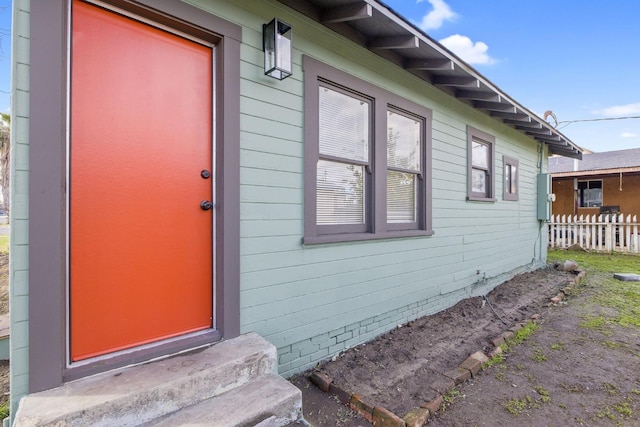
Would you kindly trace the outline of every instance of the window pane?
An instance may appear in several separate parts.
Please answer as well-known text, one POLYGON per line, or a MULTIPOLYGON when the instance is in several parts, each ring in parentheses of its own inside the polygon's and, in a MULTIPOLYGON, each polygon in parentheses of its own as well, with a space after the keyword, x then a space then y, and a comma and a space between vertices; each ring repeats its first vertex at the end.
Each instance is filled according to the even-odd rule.
POLYGON ((518 189, 517 176, 517 165, 505 164, 505 192, 511 194, 517 194, 518 189))
POLYGON ((505 166, 504 177, 505 181, 504 186, 505 184, 505 192, 508 193, 513 193, 511 183, 511 165, 507 164, 505 166))
POLYGON ((489 146, 485 144, 478 142, 474 140, 472 143, 472 165, 478 167, 488 169, 489 167, 489 146))
POLYGON ((319 91, 319 153, 354 160, 368 162, 369 126, 369 103, 348 95, 320 86, 319 91))
POLYGON ((602 206, 603 199, 602 186, 602 181, 598 180, 594 181, 578 181, 579 199, 579 207, 598 207, 602 206))
POLYGON ((587 192, 588 198, 586 202, 586 207, 598 207, 602 206, 602 189, 600 188, 592 188, 588 190, 584 190, 587 192))
POLYGON ((484 170, 472 169, 472 192, 477 193, 481 193, 486 194, 486 174, 484 170))
POLYGON ((392 111, 387 111, 387 161, 389 166, 420 172, 420 164, 421 126, 421 122, 392 111))
POLYGON ((364 224, 364 167, 360 166, 322 160, 319 160, 317 166, 317 224, 364 224))
POLYGON ((388 171, 387 176, 387 221, 390 223, 402 223, 415 222, 416 218, 416 176, 412 174, 392 171, 388 171))

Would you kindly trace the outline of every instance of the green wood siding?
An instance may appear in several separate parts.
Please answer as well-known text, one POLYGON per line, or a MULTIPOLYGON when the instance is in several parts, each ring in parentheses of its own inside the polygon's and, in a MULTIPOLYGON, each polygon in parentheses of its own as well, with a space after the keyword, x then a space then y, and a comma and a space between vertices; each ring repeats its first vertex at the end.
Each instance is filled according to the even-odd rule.
MULTIPOLYGON (((275 2, 226 2, 222 8, 219 2, 197 1, 197 5, 243 26, 241 85, 241 321, 243 332, 257 331, 281 349, 281 372, 291 373, 341 349, 338 341, 327 338, 322 346, 305 347, 302 343, 352 324, 391 312, 429 313, 444 308, 471 294, 485 273, 493 285, 531 264, 539 225, 535 218, 537 143, 416 78, 325 28, 275 2), (433 220, 435 236, 308 246, 301 246, 304 193, 303 182, 303 72, 301 65, 304 53, 433 110, 433 220), (496 203, 480 203, 467 201, 467 124, 495 136, 496 203), (283 82, 263 76, 261 26, 274 16, 292 24, 294 33, 294 75, 283 82), (502 201, 503 154, 520 161, 520 201, 502 201), (430 309, 407 308, 412 304, 432 300, 430 309)), ((337 334, 352 345, 372 336, 365 326, 364 334, 354 330, 337 334)), ((394 326, 377 320, 376 334, 394 326)))
POLYGON ((28 347, 28 273, 29 263, 28 254, 29 236, 28 229, 29 211, 28 207, 29 175, 29 120, 29 52, 30 23, 29 18, 30 0, 13 0, 12 64, 12 87, 13 93, 11 103, 12 124, 11 137, 11 196, 12 202, 10 224, 10 309, 11 323, 10 352, 11 414, 15 413, 20 398, 28 393, 28 368, 29 364, 28 347))
MULTIPOLYGON (((345 348, 362 342, 418 316, 433 313, 471 295, 480 295, 507 278, 546 258, 546 234, 539 235, 539 223, 536 219, 536 182, 538 155, 538 143, 431 86, 355 44, 273 0, 257 1, 193 0, 192 4, 243 27, 241 54, 241 189, 241 260, 241 332, 256 331, 279 347, 281 372, 289 375, 345 348), (303 53, 433 110, 433 236, 302 246, 304 196, 303 177, 303 53), (467 124, 495 136, 496 203, 467 202, 467 124), (280 82, 263 75, 262 25, 276 16, 294 26, 294 76, 280 82), (519 201, 502 201, 503 154, 519 160, 519 201)), ((27 392, 28 366, 27 302, 28 298, 28 134, 29 0, 14 0, 13 124, 11 277, 12 331, 12 403, 27 392)))

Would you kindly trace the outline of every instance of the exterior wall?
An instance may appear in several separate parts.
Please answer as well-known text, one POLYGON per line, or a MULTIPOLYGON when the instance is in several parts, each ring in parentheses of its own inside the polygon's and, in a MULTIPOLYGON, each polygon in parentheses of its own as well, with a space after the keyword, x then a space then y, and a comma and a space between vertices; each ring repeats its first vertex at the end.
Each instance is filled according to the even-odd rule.
MULTIPOLYGON (((636 173, 623 174, 621 190, 620 175, 610 175, 606 176, 600 175, 582 176, 577 179, 581 180, 603 180, 603 206, 619 206, 621 214, 628 215, 635 215, 640 216, 640 174, 636 173)), ((579 208, 574 212, 575 208, 574 201, 574 177, 568 178, 554 178, 552 182, 553 191, 556 195, 556 201, 552 206, 553 215, 597 215, 601 212, 599 208, 579 208)))
MULTIPOLYGON (((316 23, 296 13, 276 1, 202 0, 189 2, 243 27, 240 72, 241 82, 240 237, 241 332, 256 331, 279 348, 280 373, 287 375, 303 370, 349 346, 354 346, 418 316, 434 313, 466 297, 484 294, 498 283, 546 259, 546 241, 536 217, 536 175, 546 163, 546 152, 538 153, 538 143, 457 100, 316 23), (433 110, 433 236, 303 246, 303 89, 304 73, 301 67, 303 53, 433 110), (496 188, 497 202, 467 202, 467 124, 495 136, 496 188), (294 26, 294 76, 279 82, 263 75, 262 25, 276 16, 294 26), (519 201, 502 201, 503 155, 519 160, 519 201)), ((12 361, 12 406, 28 391, 27 301, 28 297, 28 118, 29 0, 14 0, 14 49, 13 150, 11 271, 12 361)))
POLYGON ((28 257, 29 241, 28 224, 29 218, 28 194, 29 186, 29 137, 28 133, 29 119, 29 45, 30 29, 29 22, 30 0, 13 0, 12 66, 12 89, 11 110, 12 118, 11 141, 11 197, 12 203, 10 223, 10 306, 11 326, 10 349, 10 372, 11 414, 15 413, 19 398, 28 393, 28 353, 29 349, 28 336, 28 276, 29 261, 28 257))
POLYGON ((254 331, 264 336, 279 348, 280 373, 287 375, 300 371, 348 347, 365 341, 415 317, 436 312, 472 294, 483 293, 510 275, 527 267, 534 258, 545 260, 546 242, 540 242, 536 208, 537 144, 514 130, 465 105, 327 29, 275 2, 212 2, 198 1, 197 5, 243 26, 241 85, 241 323, 243 332, 254 331), (306 246, 301 246, 303 205, 303 71, 300 64, 304 53, 433 110, 433 218, 434 236, 306 246), (467 145, 466 128, 467 124, 496 136, 496 203, 466 202, 467 145), (292 25, 294 30, 294 75, 281 82, 263 76, 261 26, 275 16, 292 25), (520 160, 520 201, 502 201, 502 155, 520 160), (474 288, 483 276, 493 278, 486 287, 474 288))

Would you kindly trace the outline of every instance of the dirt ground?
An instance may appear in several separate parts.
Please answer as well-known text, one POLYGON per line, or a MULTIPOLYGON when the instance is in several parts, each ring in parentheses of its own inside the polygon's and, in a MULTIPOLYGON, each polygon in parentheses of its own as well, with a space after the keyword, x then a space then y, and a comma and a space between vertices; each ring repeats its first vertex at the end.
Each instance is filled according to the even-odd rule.
MULTIPOLYGON (((345 352, 335 360, 322 365, 318 368, 344 388, 363 395, 363 400, 386 408, 402 417, 410 410, 432 399, 433 391, 425 384, 430 384, 435 376, 455 368, 474 352, 492 350, 491 340, 510 327, 536 313, 541 315, 540 328, 529 339, 506 354, 505 361, 483 371, 445 396, 445 408, 429 419, 428 426, 493 426, 640 425, 640 338, 636 329, 631 333, 625 328, 608 331, 578 327, 585 313, 594 309, 588 285, 580 285, 565 303, 548 307, 548 300, 569 282, 573 274, 544 269, 518 276, 494 289, 485 300, 480 297, 467 299, 440 313, 422 318, 394 330, 373 341, 345 352)), ((314 426, 366 426, 370 424, 343 405, 336 398, 322 392, 309 382, 306 373, 292 378, 292 382, 302 389, 304 417, 314 426)))

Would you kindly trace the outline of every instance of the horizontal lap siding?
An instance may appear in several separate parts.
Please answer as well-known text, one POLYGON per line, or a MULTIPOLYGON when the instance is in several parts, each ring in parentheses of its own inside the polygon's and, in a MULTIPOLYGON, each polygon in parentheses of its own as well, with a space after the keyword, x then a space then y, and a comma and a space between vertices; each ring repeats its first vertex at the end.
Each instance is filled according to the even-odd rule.
POLYGON ((241 317, 242 332, 256 331, 279 347, 281 372, 291 373, 343 349, 390 329, 398 321, 440 310, 466 296, 483 284, 482 277, 504 280, 510 273, 522 270, 532 261, 534 244, 538 236, 538 223, 535 218, 535 198, 538 155, 535 142, 456 100, 387 62, 276 2, 225 2, 201 2, 201 7, 243 26, 241 77, 241 317), (310 246, 302 246, 304 197, 303 176, 303 54, 309 55, 433 110, 433 219, 435 236, 310 246), (466 202, 467 181, 467 124, 495 136, 496 203, 466 202), (274 15, 293 25, 294 31, 294 75, 278 82, 263 75, 261 25, 271 20, 274 15), (503 154, 518 159, 520 167, 520 201, 502 201, 503 154))
POLYGON ((28 339, 28 292, 29 262, 28 251, 29 237, 28 228, 29 212, 28 208, 29 166, 29 76, 30 72, 29 59, 30 51, 29 47, 30 29, 29 23, 30 3, 24 0, 14 0, 13 10, 12 59, 12 84, 15 91, 12 99, 11 160, 11 197, 10 284, 11 347, 10 351, 11 413, 15 413, 20 398, 28 393, 29 374, 28 339))

